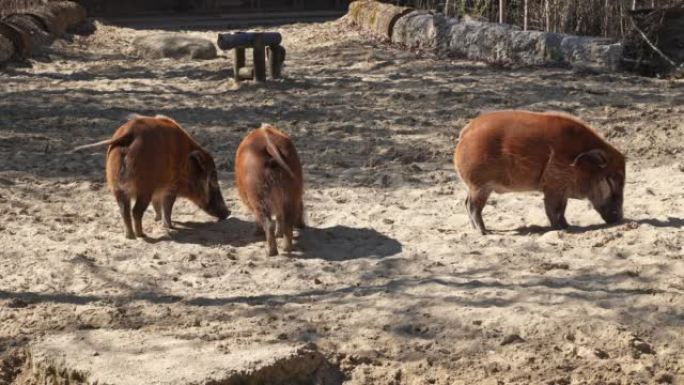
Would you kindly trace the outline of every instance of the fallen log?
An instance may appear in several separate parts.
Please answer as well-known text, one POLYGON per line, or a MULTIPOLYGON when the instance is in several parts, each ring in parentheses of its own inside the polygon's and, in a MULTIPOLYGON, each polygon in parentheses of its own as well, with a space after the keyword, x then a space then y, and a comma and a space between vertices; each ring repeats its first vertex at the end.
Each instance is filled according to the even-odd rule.
POLYGON ((39 48, 50 45, 54 40, 60 37, 66 32, 77 27, 85 21, 87 16, 84 8, 75 2, 67 1, 52 1, 45 4, 16 12, 3 17, 0 21, 0 37, 2 42, 0 46, 0 64, 10 60, 28 58, 39 48), (12 44, 7 44, 8 40, 12 44))

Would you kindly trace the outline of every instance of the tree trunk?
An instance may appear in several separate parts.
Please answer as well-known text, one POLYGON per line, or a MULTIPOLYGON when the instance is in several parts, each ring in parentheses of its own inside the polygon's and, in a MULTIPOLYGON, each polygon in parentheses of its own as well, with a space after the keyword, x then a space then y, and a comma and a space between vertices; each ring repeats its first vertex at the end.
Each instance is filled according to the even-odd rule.
POLYGON ((503 23, 502 24, 506 22, 506 0, 499 0, 499 23, 503 23))
POLYGON ((527 31, 528 29, 528 0, 524 0, 524 30, 527 31))
POLYGON ((549 1, 551 0, 545 0, 544 3, 544 11, 546 27, 546 31, 551 32, 550 12, 550 6, 549 1))
POLYGON ((604 20, 604 36, 608 37, 609 23, 609 14, 610 4, 610 0, 605 0, 605 4, 604 11, 605 15, 604 20))

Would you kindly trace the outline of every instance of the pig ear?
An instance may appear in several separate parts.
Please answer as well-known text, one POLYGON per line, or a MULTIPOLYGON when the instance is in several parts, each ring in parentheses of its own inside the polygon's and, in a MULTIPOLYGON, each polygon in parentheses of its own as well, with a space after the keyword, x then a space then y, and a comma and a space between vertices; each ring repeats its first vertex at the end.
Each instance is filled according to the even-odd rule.
POLYGON ((192 162, 193 166, 197 168, 199 170, 205 174, 206 170, 203 160, 202 155, 200 151, 194 151, 190 153, 190 161, 192 162))
POLYGON ((581 153, 576 157, 571 165, 573 167, 577 166, 578 163, 583 159, 598 167, 603 168, 607 167, 607 155, 604 150, 598 149, 593 149, 586 152, 581 153))

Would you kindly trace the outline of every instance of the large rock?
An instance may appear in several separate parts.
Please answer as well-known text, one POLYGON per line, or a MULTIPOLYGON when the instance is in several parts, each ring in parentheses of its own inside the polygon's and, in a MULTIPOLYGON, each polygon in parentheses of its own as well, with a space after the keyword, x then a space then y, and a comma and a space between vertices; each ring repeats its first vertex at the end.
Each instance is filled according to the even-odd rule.
POLYGON ((573 66, 580 67, 585 67, 598 70, 606 69, 611 70, 615 70, 619 68, 623 51, 622 45, 609 39, 601 38, 566 35, 562 38, 561 47, 565 61, 573 66))
POLYGON ((567 65, 612 71, 618 69, 622 53, 622 45, 603 38, 583 37, 554 33, 534 31, 522 31, 518 28, 509 25, 469 20, 461 23, 450 24, 446 32, 448 43, 446 47, 446 52, 451 55, 502 65, 524 66, 533 65, 567 65))
POLYGON ((490 62, 495 63, 504 64, 510 61, 509 52, 511 44, 510 34, 512 30, 512 26, 506 25, 480 22, 476 21, 468 21, 451 25, 447 32, 448 47, 447 52, 454 55, 465 57, 470 59, 490 62))
POLYGON ((179 58, 202 59, 212 59, 217 57, 216 47, 212 41, 206 39, 188 36, 183 34, 167 33, 156 34, 148 35, 137 38, 133 41, 133 49, 134 53, 142 57, 149 58, 179 58))
POLYGON ((325 360, 324 356, 311 346, 283 344, 268 344, 241 346, 234 344, 219 350, 216 343, 199 340, 180 339, 141 331, 100 329, 50 336, 30 346, 30 375, 36 384, 53 384, 164 385, 209 384, 240 385, 244 384, 301 385, 307 384, 338 385, 342 379, 340 373, 325 360))
POLYGON ((537 65, 560 64, 564 62, 563 54, 560 48, 563 35, 556 33, 551 33, 536 31, 512 31, 510 35, 510 57, 512 63, 519 63, 523 65, 537 65))
POLYGON ((441 44, 443 37, 443 31, 447 24, 447 18, 440 14, 435 14, 425 11, 413 11, 399 18, 394 25, 391 40, 394 43, 401 44, 411 48, 438 48, 441 44))
POLYGON ((521 31, 518 27, 472 19, 467 17, 462 21, 426 11, 411 11, 407 9, 377 2, 373 0, 361 0, 351 3, 348 16, 361 27, 385 36, 389 33, 392 42, 411 48, 421 48, 436 49, 438 53, 507 66, 562 65, 612 71, 619 69, 623 52, 623 46, 608 39, 592 37, 583 37, 554 33, 534 31, 521 31))

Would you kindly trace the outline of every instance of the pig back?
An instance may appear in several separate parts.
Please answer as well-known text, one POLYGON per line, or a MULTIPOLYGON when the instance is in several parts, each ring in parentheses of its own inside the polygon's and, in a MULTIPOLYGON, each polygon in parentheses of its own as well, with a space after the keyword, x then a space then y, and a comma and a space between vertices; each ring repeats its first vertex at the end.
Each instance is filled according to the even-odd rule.
POLYGON ((126 135, 131 136, 130 144, 110 149, 107 162, 108 182, 124 186, 128 189, 148 193, 153 193, 157 190, 171 188, 181 180, 188 177, 188 167, 189 155, 195 146, 193 141, 181 128, 169 121, 151 118, 135 119, 123 126, 114 134, 114 138, 126 135))
POLYGON ((522 111, 503 111, 478 116, 463 131, 457 146, 454 160, 459 174, 464 181, 471 186, 478 187, 486 186, 497 192, 540 190, 543 177, 550 172, 556 173, 558 177, 572 179, 568 173, 574 172, 569 168, 576 154, 598 145, 601 141, 593 131, 577 121, 566 116, 522 111))

